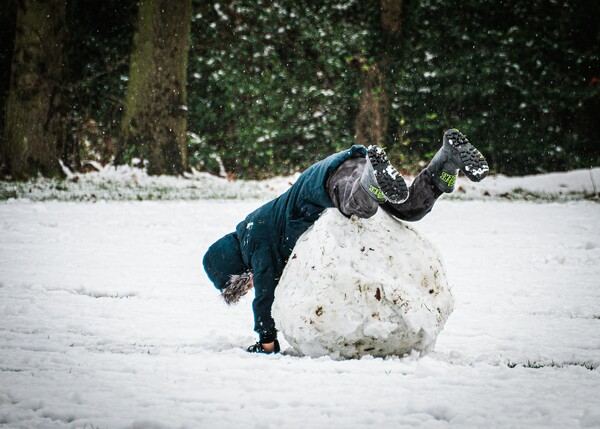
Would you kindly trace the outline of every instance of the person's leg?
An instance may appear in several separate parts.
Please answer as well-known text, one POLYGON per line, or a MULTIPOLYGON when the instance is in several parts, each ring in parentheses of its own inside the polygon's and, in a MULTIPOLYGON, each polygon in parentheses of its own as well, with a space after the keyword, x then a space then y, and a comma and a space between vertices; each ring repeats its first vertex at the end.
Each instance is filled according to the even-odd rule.
POLYGON ((327 191, 334 205, 343 214, 348 217, 355 215, 361 218, 370 218, 376 213, 379 205, 378 201, 364 189, 360 182, 367 162, 367 158, 358 157, 346 160, 335 172, 329 179, 327 183, 327 191))
POLYGON ((444 192, 448 193, 453 191, 457 176, 460 169, 471 181, 478 182, 487 176, 489 169, 488 163, 485 158, 469 141, 461 132, 455 129, 449 129, 444 134, 442 147, 436 154, 427 168, 438 188, 444 192))
POLYGON ((370 218, 375 214, 380 204, 386 201, 392 201, 400 203, 408 198, 408 187, 400 174, 389 161, 384 151, 379 146, 369 146, 366 158, 359 157, 347 159, 334 173, 327 181, 327 191, 335 207, 339 209, 341 213, 349 217, 355 215, 361 218, 370 218))
POLYGON ((416 177, 409 189, 409 197, 404 203, 396 204, 387 202, 382 205, 383 209, 399 219, 407 221, 416 221, 421 219, 430 212, 437 198, 444 193, 449 193, 453 191, 458 171, 461 170, 470 180, 478 182, 487 176, 489 169, 487 162, 483 156, 468 140, 462 133, 455 129, 450 129, 444 134, 442 147, 436 154, 427 168, 416 177))
POLYGON ((435 202, 444 193, 435 184, 433 178, 426 168, 415 178, 409 189, 409 196, 407 200, 400 204, 395 204, 388 202, 382 203, 382 208, 387 212, 400 220, 409 221, 417 221, 421 219, 431 211, 435 202))
POLYGON ((373 144, 367 149, 368 155, 364 173, 361 179, 361 183, 368 192, 375 190, 376 197, 396 204, 400 204, 408 198, 409 193, 408 188, 402 176, 390 162, 382 148, 373 144))

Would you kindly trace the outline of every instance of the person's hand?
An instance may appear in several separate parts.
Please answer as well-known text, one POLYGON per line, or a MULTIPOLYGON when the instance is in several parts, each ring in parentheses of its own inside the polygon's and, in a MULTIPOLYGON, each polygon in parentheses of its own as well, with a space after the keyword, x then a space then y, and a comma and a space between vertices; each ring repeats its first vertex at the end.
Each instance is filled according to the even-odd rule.
POLYGON ((266 353, 273 353, 275 349, 275 342, 272 342, 268 343, 261 343, 261 345, 263 349, 266 353))
POLYGON ((251 353, 258 353, 265 354, 280 353, 280 346, 278 341, 274 340, 273 342, 266 343, 262 343, 258 342, 251 346, 247 348, 247 351, 251 353))

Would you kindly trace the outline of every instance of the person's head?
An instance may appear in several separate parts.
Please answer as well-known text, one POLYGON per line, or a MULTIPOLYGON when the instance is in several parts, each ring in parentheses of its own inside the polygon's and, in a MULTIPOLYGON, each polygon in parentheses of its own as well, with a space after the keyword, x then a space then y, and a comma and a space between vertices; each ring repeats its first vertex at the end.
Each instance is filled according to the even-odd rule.
POLYGON ((203 259, 204 268, 209 278, 213 283, 217 289, 222 290, 229 285, 232 275, 241 275, 248 271, 242 257, 240 243, 235 233, 229 233, 210 246, 203 259))

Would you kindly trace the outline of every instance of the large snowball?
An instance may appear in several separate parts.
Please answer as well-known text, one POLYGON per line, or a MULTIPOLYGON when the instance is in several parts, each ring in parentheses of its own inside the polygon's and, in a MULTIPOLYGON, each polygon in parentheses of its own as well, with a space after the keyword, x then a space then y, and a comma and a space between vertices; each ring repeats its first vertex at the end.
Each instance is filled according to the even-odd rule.
POLYGON ((300 354, 314 357, 328 355, 334 357, 355 358, 366 354, 376 356, 402 355, 414 351, 427 352, 434 348, 436 339, 453 308, 453 300, 439 252, 434 246, 414 229, 388 215, 382 209, 371 219, 347 219, 335 209, 329 209, 320 218, 298 241, 276 289, 273 312, 278 328, 285 338, 300 354))

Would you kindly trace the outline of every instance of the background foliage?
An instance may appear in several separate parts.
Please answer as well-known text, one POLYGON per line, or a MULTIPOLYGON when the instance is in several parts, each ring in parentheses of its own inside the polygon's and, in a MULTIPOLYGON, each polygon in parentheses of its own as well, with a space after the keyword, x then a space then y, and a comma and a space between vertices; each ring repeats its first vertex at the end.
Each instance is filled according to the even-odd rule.
MULTIPOLYGON (((219 159, 227 172, 236 176, 261 178, 301 170, 324 156, 354 143, 354 121, 360 106, 360 70, 351 59, 364 58, 361 67, 378 66, 386 76, 382 90, 390 101, 389 130, 383 144, 404 169, 415 173, 436 151, 444 128, 459 127, 490 158, 492 169, 499 173, 520 174, 560 170, 600 165, 600 17, 595 0, 507 0, 491 3, 474 0, 404 0, 401 35, 395 39, 382 36, 378 0, 234 0, 214 2, 194 1, 188 81, 189 160, 192 168, 219 173, 219 159)), ((67 138, 62 153, 68 164, 77 166, 85 158, 108 162, 119 128, 137 6, 135 0, 84 1, 67 2, 68 56, 64 125, 67 138)), ((3 111, 10 52, 10 35, 14 0, 0 7, 3 32, 0 54, 2 80, 0 106, 3 111)))
POLYGON ((368 25, 361 18, 364 6, 343 7, 340 2, 322 2, 304 1, 272 2, 260 0, 238 0, 216 7, 211 4, 197 6, 192 30, 193 38, 189 71, 189 127, 201 137, 193 149, 192 164, 206 162, 210 153, 217 150, 228 171, 260 177, 277 173, 286 173, 311 163, 330 153, 353 144, 353 120, 358 107, 358 91, 356 78, 345 61, 348 57, 367 50, 368 25))
POLYGON ((66 88, 65 125, 67 136, 63 157, 71 165, 82 159, 93 159, 104 163, 114 155, 115 147, 114 140, 118 138, 126 88, 133 33, 137 14, 137 6, 135 2, 127 0, 105 0, 101 2, 67 1, 67 24, 69 28, 66 50, 67 56, 66 80, 70 83, 66 88))
POLYGON ((597 2, 548 0, 484 2, 469 0, 457 4, 444 0, 407 1, 404 14, 406 21, 400 63, 404 62, 403 75, 398 79, 400 120, 405 122, 405 142, 416 155, 431 150, 440 130, 440 125, 460 127, 488 156, 495 171, 508 174, 532 173, 598 165, 600 159, 600 87, 597 80, 600 76, 600 12, 597 2))

